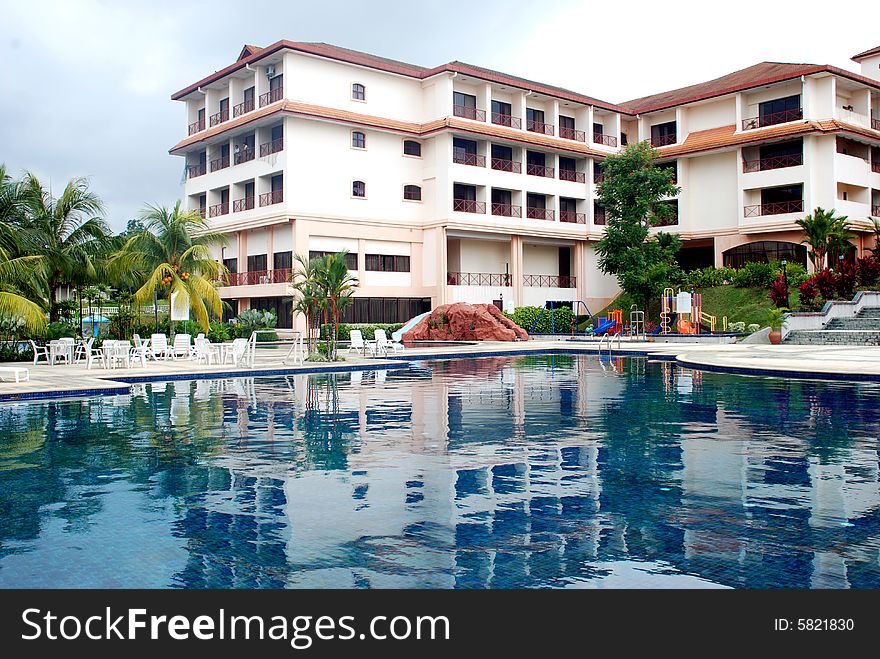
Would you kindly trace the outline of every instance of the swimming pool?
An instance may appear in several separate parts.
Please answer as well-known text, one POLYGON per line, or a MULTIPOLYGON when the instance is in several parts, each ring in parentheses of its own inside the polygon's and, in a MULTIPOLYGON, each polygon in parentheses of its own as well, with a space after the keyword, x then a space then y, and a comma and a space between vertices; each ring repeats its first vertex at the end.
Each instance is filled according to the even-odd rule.
POLYGON ((540 587, 879 587, 880 583, 880 385, 751 377, 688 370, 669 362, 561 354, 418 362, 395 370, 135 384, 127 395, 0 405, 0 587, 181 587, 185 588, 376 587, 483 588, 540 587))

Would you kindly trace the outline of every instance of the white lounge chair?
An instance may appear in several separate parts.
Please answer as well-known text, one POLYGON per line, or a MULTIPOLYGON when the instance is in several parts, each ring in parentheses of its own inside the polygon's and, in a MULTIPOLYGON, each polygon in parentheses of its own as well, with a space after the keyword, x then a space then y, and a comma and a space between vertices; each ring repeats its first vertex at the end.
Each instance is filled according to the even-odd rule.
POLYGON ((389 348, 395 353, 403 351, 404 347, 401 343, 389 341, 384 329, 377 329, 374 331, 375 345, 375 353, 382 356, 387 355, 389 348))
POLYGON ((29 381, 29 369, 22 367, 2 366, 0 369, 0 376, 4 373, 10 373, 14 375, 15 382, 18 383, 24 381, 29 381))
POLYGON ((152 334, 150 338, 150 353, 154 359, 167 359, 170 353, 170 349, 168 343, 166 335, 162 334, 152 334))
POLYGON ((368 350, 372 355, 375 351, 374 348, 375 344, 372 342, 365 342, 361 330, 353 329, 350 332, 350 345, 348 353, 354 352, 365 356, 368 350))
POLYGON ((142 341, 136 333, 134 336, 134 345, 130 350, 130 361, 139 361, 142 367, 146 367, 148 359, 152 356, 150 349, 150 340, 142 341))
POLYGON ((189 359, 194 356, 194 350, 192 344, 192 338, 190 334, 177 334, 174 338, 173 346, 171 350, 172 358, 176 359, 180 358, 189 359))
POLYGON ((37 346, 33 340, 29 340, 33 351, 34 356, 33 365, 37 365, 38 361, 40 357, 44 358, 47 364, 51 363, 48 346, 37 346))

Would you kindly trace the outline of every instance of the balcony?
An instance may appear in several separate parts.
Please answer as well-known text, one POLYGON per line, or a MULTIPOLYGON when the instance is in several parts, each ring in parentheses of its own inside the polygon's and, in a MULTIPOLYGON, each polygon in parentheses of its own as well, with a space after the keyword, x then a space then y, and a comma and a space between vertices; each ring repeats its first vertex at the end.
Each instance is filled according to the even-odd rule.
POLYGON ((871 120, 871 128, 874 130, 880 131, 880 119, 874 118, 872 115, 871 120))
POLYGON ((793 201, 775 202, 764 204, 744 206, 744 215, 746 218, 799 212, 803 212, 803 200, 791 200, 793 201))
POLYGON ((472 107, 460 105, 453 105, 453 112, 454 116, 479 121, 485 122, 486 118, 486 114, 485 111, 472 107))
POLYGON ((671 145, 676 143, 677 139, 677 133, 670 133, 672 134, 660 135, 651 137, 651 145, 654 147, 659 147, 671 145))
POLYGON ((761 115, 757 117, 746 118, 742 120, 742 130, 750 130, 803 119, 803 113, 801 108, 794 110, 788 110, 780 112, 761 115))
POLYGON ((230 160, 228 155, 215 159, 210 162, 210 171, 213 172, 226 168, 230 167, 230 160))
POLYGON ((210 116, 210 126, 213 127, 229 119, 229 113, 228 109, 225 109, 210 116))
POLYGON ((453 163, 472 166, 485 167, 485 156, 473 153, 463 152, 457 152, 453 151, 453 163))
POLYGON ((491 214, 496 216, 513 217, 521 217, 521 207, 517 205, 506 204, 502 203, 493 203, 491 205, 491 214))
POLYGON ((527 163, 527 168, 526 170, 528 175, 539 176, 550 178, 554 178, 554 168, 536 164, 527 163))
POLYGON ((447 285, 474 286, 483 286, 506 287, 511 286, 511 275, 498 273, 478 273, 456 272, 449 272, 447 275, 447 285))
POLYGON ((259 200, 259 204, 262 208, 262 206, 267 206, 277 204, 283 201, 283 190, 276 190, 278 191, 269 192, 261 194, 259 200))
POLYGON ((273 89, 259 96, 259 106, 264 107, 282 99, 283 95, 283 91, 281 87, 273 89))
POLYGON ((526 126, 527 131, 534 132, 546 135, 554 135, 554 126, 546 123, 534 120, 527 120, 526 126))
POLYGON ((190 136, 195 134, 205 129, 205 123, 204 119, 201 119, 188 125, 188 135, 190 136))
POLYGON ((281 137, 260 145, 260 156, 263 157, 279 152, 283 150, 283 137, 281 137))
POLYGON ((523 285, 527 287, 556 288, 576 288, 576 277, 563 275, 539 275, 527 274, 523 276, 523 285))
POLYGON ((875 173, 880 173, 880 161, 875 161, 871 163, 871 171, 875 173))
POLYGON ((606 213, 604 208, 596 208, 594 211, 594 215, 593 224, 596 225, 602 226, 606 225, 606 213))
POLYGON ((474 200, 458 199, 453 199, 453 211, 457 212, 472 213, 485 214, 486 210, 486 206, 485 202, 479 202, 474 200))
POLYGON ((585 132, 583 131, 561 126, 559 130, 559 135, 561 138, 585 142, 585 132))
POLYGON ((244 148, 234 153, 233 161, 235 165, 238 165, 255 159, 256 153, 256 149, 250 148, 244 148))
POLYGON ((493 112, 491 115, 491 122, 494 124, 519 129, 521 129, 522 124, 520 118, 505 114, 493 112))
POLYGON ((200 176, 207 174, 207 167, 206 163, 199 163, 201 164, 187 166, 187 177, 191 179, 200 176))
POLYGON ((597 144, 601 144, 605 146, 612 147, 617 147, 618 142, 617 137, 601 133, 593 132, 593 142, 597 144))
POLYGON ((586 213, 579 213, 571 211, 560 211, 560 221, 565 223, 586 224, 586 213))
POLYGON ((250 99, 238 104, 233 107, 233 117, 241 116, 245 114, 254 110, 255 106, 254 99, 252 98, 250 99))
POLYGON ((232 212, 241 212, 247 210, 252 210, 255 206, 255 198, 252 196, 239 199, 233 201, 232 212))
POLYGON ((502 171, 514 173, 521 173, 522 169, 521 162, 498 158, 491 158, 491 169, 499 171, 502 171))
POLYGON ((880 217, 880 205, 873 205, 872 208, 871 215, 873 216, 880 217))
POLYGON ((260 285, 283 283, 287 283, 290 279, 292 270, 285 267, 284 269, 266 270, 236 273, 227 273, 225 280, 227 286, 260 285))
POLYGON ((593 177, 593 182, 594 184, 598 184, 604 181, 604 173, 597 171, 594 170, 593 177))
POLYGON ((579 183, 585 183, 585 175, 583 172, 579 172, 575 170, 565 169, 559 169, 559 179, 561 180, 579 183))
POLYGON ((229 202, 224 202, 222 203, 216 204, 209 207, 209 216, 211 218, 220 216, 225 215, 229 213, 229 202))
POLYGON ((526 217, 529 219, 533 219, 553 221, 556 213, 552 210, 544 208, 528 207, 526 217))
POLYGON ((803 158, 802 154, 792 154, 790 155, 778 156, 760 159, 748 160, 743 160, 743 173, 749 173, 803 165, 803 158))

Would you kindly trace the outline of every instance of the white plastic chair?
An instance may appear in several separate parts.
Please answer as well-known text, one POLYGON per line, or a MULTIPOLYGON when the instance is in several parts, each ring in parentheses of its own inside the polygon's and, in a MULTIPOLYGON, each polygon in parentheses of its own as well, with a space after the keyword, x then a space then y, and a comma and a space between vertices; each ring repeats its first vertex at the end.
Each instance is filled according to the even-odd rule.
POLYGON ((38 361, 40 357, 44 358, 47 364, 51 364, 50 360, 49 349, 47 345, 41 346, 36 345, 34 341, 30 338, 29 342, 32 348, 34 356, 33 365, 37 365, 38 361))
POLYGON ((376 329, 374 332, 376 354, 383 355, 387 355, 389 347, 395 354, 404 350, 404 346, 400 343, 389 341, 384 329, 376 329))
POLYGON ((232 359, 233 365, 238 366, 246 359, 248 348, 249 340, 244 338, 238 338, 233 340, 232 345, 232 350, 226 352, 226 360, 232 359))
POLYGON ((197 363, 201 363, 203 361, 208 365, 213 364, 215 356, 219 362, 219 348, 201 335, 201 338, 198 337, 195 339, 194 354, 197 363))
POLYGON ((172 356, 175 359, 181 358, 188 359, 194 356, 194 350, 192 344, 192 337, 188 334, 177 334, 174 338, 173 346, 171 350, 172 356))
POLYGON ((75 349, 74 358, 74 362, 87 361, 89 352, 96 338, 90 336, 88 340, 81 338, 77 344, 75 349))
POLYGON ((101 366, 105 368, 108 366, 105 357, 104 348, 94 348, 94 336, 84 345, 87 345, 87 349, 85 353, 85 358, 87 370, 90 370, 95 361, 100 362, 101 366))
POLYGON ((370 342, 365 342, 361 330, 353 329, 350 332, 350 346, 348 351, 348 355, 352 352, 365 355, 369 351, 371 355, 375 352, 374 347, 374 343, 370 342))
POLYGON ((150 354, 152 354, 154 359, 167 359, 170 353, 170 348, 169 348, 166 335, 162 334, 152 334, 150 338, 150 354))

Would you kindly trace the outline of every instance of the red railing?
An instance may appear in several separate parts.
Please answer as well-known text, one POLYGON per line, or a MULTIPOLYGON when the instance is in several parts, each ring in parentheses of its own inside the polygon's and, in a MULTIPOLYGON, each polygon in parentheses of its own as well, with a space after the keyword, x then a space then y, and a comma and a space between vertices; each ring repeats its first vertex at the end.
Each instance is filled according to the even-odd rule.
POLYGON ((655 147, 660 147, 675 144, 677 140, 677 133, 671 133, 664 135, 652 136, 651 141, 651 145, 655 147))
POLYGON ((278 190, 276 191, 264 193, 260 195, 260 206, 265 206, 277 204, 283 202, 283 190, 278 190))
POLYGON ((215 217, 227 214, 229 213, 229 203, 227 202, 216 204, 209 207, 209 217, 215 217))
POLYGON ((496 286, 507 287, 511 286, 511 275, 507 274, 493 273, 478 273, 456 272, 449 272, 447 275, 447 285, 477 286, 496 286))
POLYGON ((453 199, 453 212, 477 213, 484 214, 486 211, 486 206, 485 202, 480 202, 472 200, 458 199, 453 199))
POLYGON ((510 217, 521 217, 521 207, 517 205, 498 203, 493 202, 491 205, 491 215, 510 217))
POLYGON ((880 205, 873 205, 872 208, 872 216, 876 216, 880 217, 880 205))
POLYGON ((207 165, 204 163, 199 163, 201 164, 187 166, 187 174, 188 178, 194 178, 200 176, 205 175, 207 171, 207 165))
POLYGON ((767 204, 752 205, 744 207, 744 217, 756 217, 768 215, 773 215, 798 212, 803 212, 803 200, 791 200, 793 201, 767 203, 767 204))
POLYGON ((527 120, 526 125, 527 131, 539 133, 547 135, 554 135, 554 126, 546 123, 534 120, 527 120))
POLYGON ((744 173, 750 173, 802 165, 803 161, 802 154, 790 154, 792 155, 777 156, 760 159, 748 160, 743 160, 743 169, 744 173))
POLYGON ((554 168, 542 165, 534 164, 527 163, 527 174, 537 176, 552 178, 554 177, 554 168))
POLYGON ((875 173, 880 173, 880 160, 876 160, 871 163, 871 171, 875 173))
POLYGON ((871 128, 874 130, 880 131, 880 119, 874 118, 872 115, 871 122, 871 128))
POLYGON ((481 167, 485 167, 485 156, 473 153, 454 151, 453 154, 453 163, 481 167))
POLYGON ((283 137, 281 137, 260 145, 260 156, 264 157, 283 150, 283 137))
POLYGON ((527 274, 523 276, 523 285, 528 287, 557 288, 576 288, 576 277, 572 276, 558 275, 539 275, 527 274))
POLYGON ((230 160, 228 155, 215 159, 210 162, 210 171, 213 172, 230 166, 230 160))
POLYGON ((760 115, 761 116, 747 118, 742 120, 742 130, 748 130, 799 120, 803 118, 803 114, 802 109, 798 109, 760 115))
POLYGON ((453 112, 454 116, 465 118, 478 121, 486 121, 486 116, 485 111, 472 107, 460 105, 453 105, 453 112))
POLYGON ((491 114, 491 122, 494 124, 519 129, 521 128, 521 119, 510 115, 493 112, 491 114))
POLYGON ((231 286, 254 285, 284 283, 290 281, 291 269, 286 269, 265 270, 235 273, 227 273, 225 280, 226 285, 231 286))
POLYGON ((546 220, 553 221, 556 213, 552 210, 544 208, 527 207, 527 218, 532 219, 546 220))
POLYGON ((567 223, 586 224, 586 214, 572 211, 560 211, 560 221, 567 223))
POLYGON ((232 212, 239 212, 253 209, 255 206, 255 198, 252 196, 239 199, 233 201, 232 212))
POLYGON ((593 142, 599 144, 611 147, 616 147, 618 142, 617 137, 609 135, 603 133, 599 133, 593 132, 593 142))
POLYGON ((217 125, 228 120, 229 118, 229 112, 227 108, 218 112, 210 116, 210 126, 212 127, 217 125))
POLYGON ((585 175, 583 172, 579 172, 575 170, 565 169, 559 169, 559 179, 562 180, 580 183, 585 183, 585 175))
POLYGON ((205 129, 205 123, 204 119, 202 119, 192 123, 188 125, 188 135, 192 135, 205 129))
POLYGON ((278 101, 282 99, 283 95, 283 89, 279 87, 280 88, 273 89, 259 96, 259 106, 263 107, 278 101))
POLYGON ((600 171, 598 172, 594 170, 593 177, 593 182, 596 184, 600 183, 604 181, 604 174, 600 171))
POLYGON ((256 155, 256 149, 250 148, 244 148, 234 153, 233 161, 235 165, 241 164, 248 161, 254 160, 256 155))
POLYGON ((561 126, 559 129, 559 136, 562 138, 585 142, 585 132, 583 131, 561 126))
POLYGON ((605 209, 601 208, 596 208, 594 212, 593 224, 602 226, 606 224, 606 214, 605 209))
POLYGON ((521 162, 498 158, 491 158, 491 168, 494 170, 516 173, 521 173, 521 162))
POLYGON ((238 104, 233 107, 233 117, 237 117, 245 114, 254 110, 255 108, 255 104, 254 99, 250 99, 238 104))

